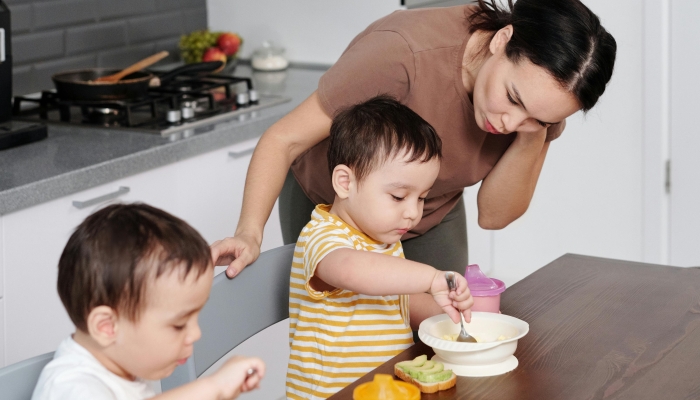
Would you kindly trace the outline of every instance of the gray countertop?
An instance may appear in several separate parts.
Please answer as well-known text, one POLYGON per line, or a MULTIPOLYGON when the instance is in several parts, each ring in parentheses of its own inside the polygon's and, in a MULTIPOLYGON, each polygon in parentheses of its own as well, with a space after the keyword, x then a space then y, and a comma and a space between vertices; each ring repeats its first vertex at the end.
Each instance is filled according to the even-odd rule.
POLYGON ((259 136, 270 126, 295 107, 316 89, 320 76, 324 73, 324 68, 290 68, 286 71, 273 73, 252 73, 248 66, 238 66, 236 76, 253 76, 255 88, 262 94, 272 94, 292 97, 290 102, 259 110, 242 118, 237 118, 197 128, 192 136, 186 137, 176 136, 168 137, 138 132, 70 127, 61 125, 49 125, 48 138, 38 142, 0 151, 0 216, 134 174, 172 163, 259 136))

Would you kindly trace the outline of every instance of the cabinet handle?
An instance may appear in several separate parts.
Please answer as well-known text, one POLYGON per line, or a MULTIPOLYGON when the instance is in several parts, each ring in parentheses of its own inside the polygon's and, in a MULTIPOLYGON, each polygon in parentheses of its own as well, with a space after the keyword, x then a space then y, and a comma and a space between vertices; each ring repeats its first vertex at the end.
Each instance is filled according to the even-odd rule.
POLYGON ((4 28, 0 28, 0 62, 2 62, 6 61, 5 37, 5 32, 4 28))
POLYGON ((245 156, 253 153, 255 149, 255 146, 251 147, 251 148, 236 152, 237 151, 231 151, 228 153, 229 157, 236 159, 241 158, 245 156))
POLYGON ((83 209, 102 202, 116 198, 120 196, 129 192, 131 188, 127 187, 121 186, 117 191, 110 193, 85 201, 81 201, 73 200, 72 205, 78 209, 83 209))

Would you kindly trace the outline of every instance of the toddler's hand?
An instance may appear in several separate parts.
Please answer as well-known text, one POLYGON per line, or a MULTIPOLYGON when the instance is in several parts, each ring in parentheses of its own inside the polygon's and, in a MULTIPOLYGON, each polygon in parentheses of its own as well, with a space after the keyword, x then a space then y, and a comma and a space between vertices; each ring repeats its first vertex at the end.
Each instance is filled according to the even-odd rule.
POLYGON ((234 356, 225 363, 217 372, 210 376, 212 380, 217 387, 220 394, 219 399, 235 399, 240 393, 249 391, 258 388, 260 380, 264 377, 265 371, 265 365, 263 361, 257 358, 251 358, 238 356, 234 356), (255 373, 249 375, 247 371, 254 369, 255 373))
POLYGON ((449 315, 453 322, 460 323, 460 311, 463 315, 466 322, 470 322, 471 318, 471 308, 474 302, 470 292, 468 288, 466 279, 460 274, 454 273, 456 287, 455 291, 450 293, 444 271, 437 271, 432 281, 430 291, 437 304, 449 315))

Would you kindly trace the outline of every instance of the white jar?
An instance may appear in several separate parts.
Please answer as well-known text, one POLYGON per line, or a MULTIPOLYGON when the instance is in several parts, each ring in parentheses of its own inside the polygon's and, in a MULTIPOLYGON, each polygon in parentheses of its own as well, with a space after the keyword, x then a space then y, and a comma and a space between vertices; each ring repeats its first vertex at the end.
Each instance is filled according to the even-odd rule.
POLYGON ((278 71, 286 69, 289 64, 284 55, 284 49, 280 47, 276 47, 271 41, 264 41, 261 48, 257 48, 253 53, 251 60, 251 64, 253 69, 261 71, 278 71))

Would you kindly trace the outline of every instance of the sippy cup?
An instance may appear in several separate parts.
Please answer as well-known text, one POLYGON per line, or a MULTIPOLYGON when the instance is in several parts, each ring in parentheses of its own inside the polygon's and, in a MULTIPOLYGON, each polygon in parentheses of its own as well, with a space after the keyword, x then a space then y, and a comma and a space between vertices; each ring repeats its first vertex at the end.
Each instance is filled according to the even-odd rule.
POLYGON ((465 276, 472 296, 474 300, 474 304, 471 310, 498 313, 500 312, 500 298, 501 294, 505 289, 505 283, 497 279, 490 278, 484 275, 477 264, 466 266, 465 276))
POLYGON ((420 390, 415 386, 406 382, 394 380, 392 376, 387 374, 375 374, 372 382, 363 383, 354 389, 353 394, 353 400, 420 400, 421 394, 420 390))

